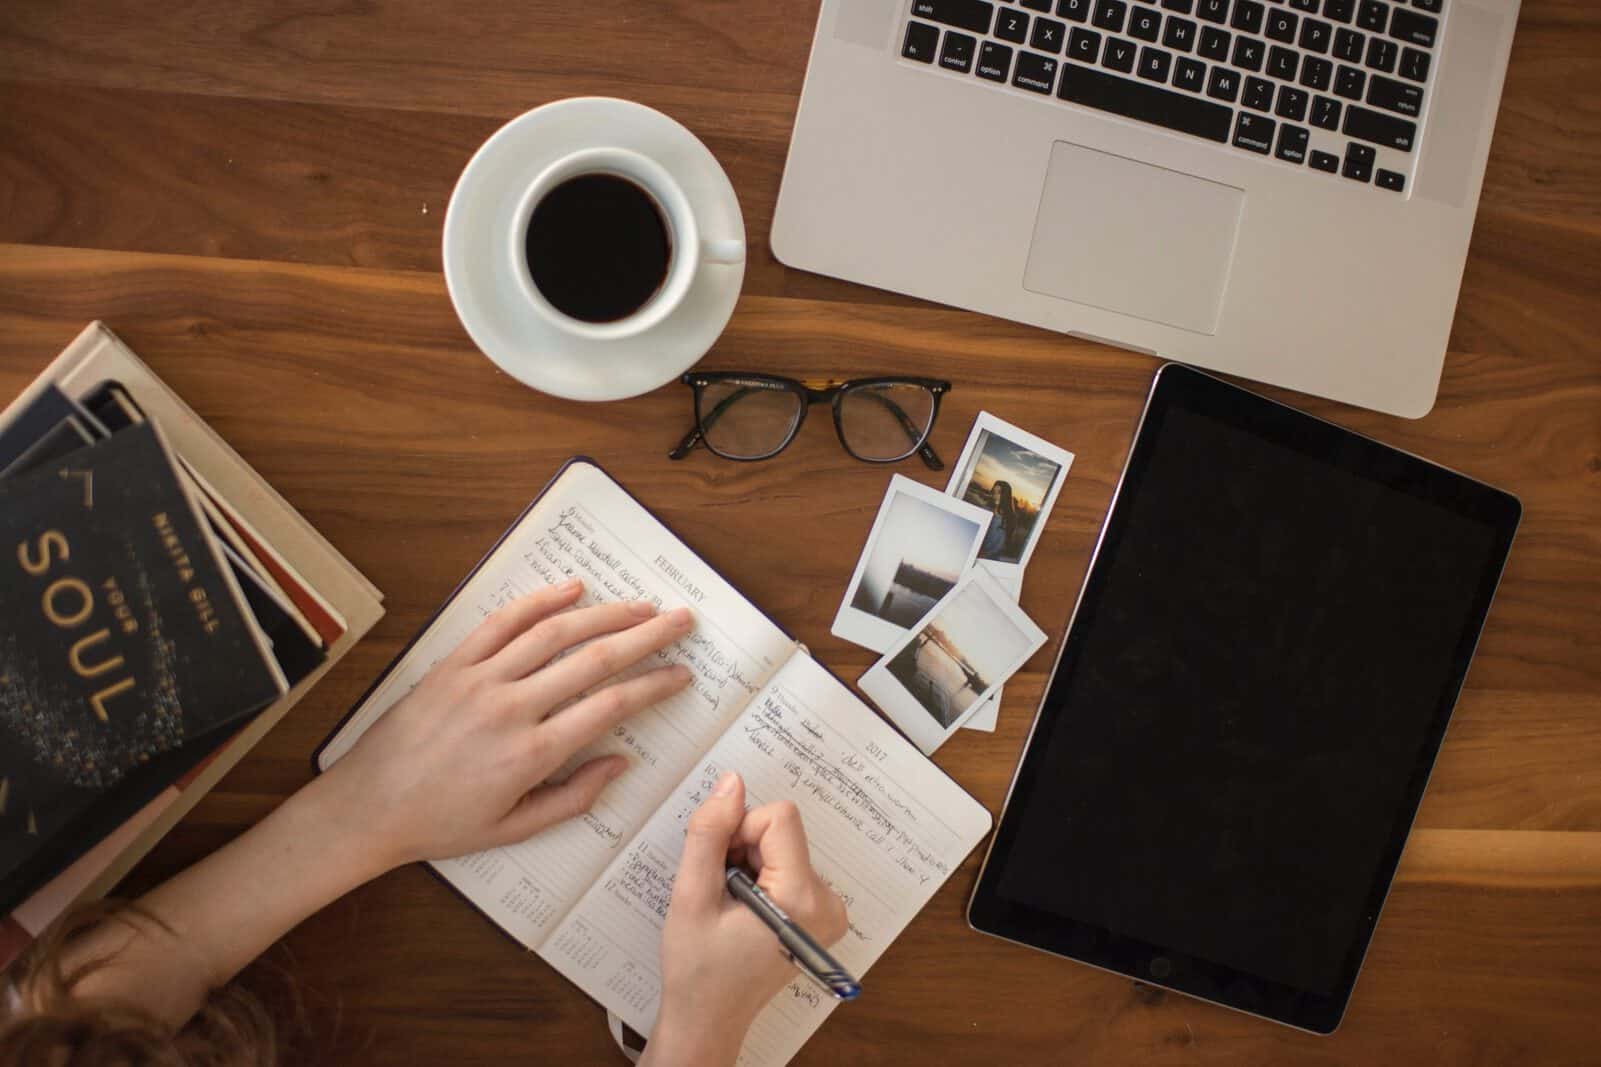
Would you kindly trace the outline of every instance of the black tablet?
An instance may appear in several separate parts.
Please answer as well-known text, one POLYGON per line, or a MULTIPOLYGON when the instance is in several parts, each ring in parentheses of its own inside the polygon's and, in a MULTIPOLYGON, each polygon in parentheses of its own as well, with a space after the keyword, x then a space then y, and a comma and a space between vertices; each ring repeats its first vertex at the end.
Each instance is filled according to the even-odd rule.
POLYGON ((968 911, 975 929, 1313 1032, 1331 1033, 1343 1015, 1494 594, 1521 513, 1518 500, 1504 492, 1183 366, 1160 369, 968 911))

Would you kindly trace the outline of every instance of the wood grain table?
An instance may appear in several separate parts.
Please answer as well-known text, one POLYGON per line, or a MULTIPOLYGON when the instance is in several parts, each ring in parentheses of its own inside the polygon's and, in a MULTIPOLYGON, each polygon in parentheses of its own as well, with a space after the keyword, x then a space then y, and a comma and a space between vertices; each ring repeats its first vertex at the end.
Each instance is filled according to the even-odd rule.
MULTIPOLYGON (((1076 451, 1078 459, 1030 570, 1022 604, 1053 636, 1007 693, 996 734, 962 733, 937 761, 991 809, 999 808, 1156 364, 1139 355, 790 270, 765 244, 818 5, 695 0, 507 4, 470 0, 9 0, 0 7, 0 395, 11 396, 92 318, 104 318, 389 597, 386 620, 131 876, 133 892, 227 841, 307 779, 311 749, 567 455, 595 455, 741 588, 849 678, 871 658, 827 631, 888 475, 847 458, 821 422, 774 463, 666 460, 690 415, 682 386, 602 407, 553 400, 518 386, 475 351, 451 310, 440 270, 440 227, 453 181, 479 142, 520 111, 562 97, 597 93, 635 98, 685 122, 723 161, 743 203, 752 250, 743 294, 729 328, 702 366, 824 376, 893 372, 937 374, 955 382, 934 443, 953 459, 975 414, 988 408, 1076 451)), ((1417 422, 1275 392, 1309 410, 1519 493, 1526 520, 1343 1029, 1314 1038, 973 934, 963 921, 976 853, 871 972, 872 995, 835 1015, 797 1060, 808 1064, 1013 1063, 1597 1063, 1601 985, 1601 243, 1601 7, 1590 0, 1525 0, 1438 406, 1417 422)), ((272 957, 305 987, 305 1061, 401 1065, 616 1062, 597 1007, 418 868, 376 881, 304 924, 272 957)))

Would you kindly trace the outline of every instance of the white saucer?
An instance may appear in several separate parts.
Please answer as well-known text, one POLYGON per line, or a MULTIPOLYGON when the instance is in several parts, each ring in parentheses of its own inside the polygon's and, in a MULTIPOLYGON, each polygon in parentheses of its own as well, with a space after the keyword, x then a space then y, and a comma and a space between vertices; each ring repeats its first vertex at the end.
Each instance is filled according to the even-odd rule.
POLYGON ((702 263, 682 303, 660 324, 632 338, 588 341, 562 332, 540 315, 522 294, 505 249, 519 201, 542 170, 559 158, 589 147, 626 147, 657 161, 683 188, 704 238, 744 240, 745 230, 737 197, 725 172, 707 147, 680 123, 649 107, 607 97, 564 99, 526 112, 497 131, 470 160, 451 197, 444 224, 443 259, 447 288, 463 326, 479 348, 502 369, 534 389, 567 399, 602 401, 635 396, 672 381, 701 358, 720 335, 732 313, 742 285, 745 264, 702 263))

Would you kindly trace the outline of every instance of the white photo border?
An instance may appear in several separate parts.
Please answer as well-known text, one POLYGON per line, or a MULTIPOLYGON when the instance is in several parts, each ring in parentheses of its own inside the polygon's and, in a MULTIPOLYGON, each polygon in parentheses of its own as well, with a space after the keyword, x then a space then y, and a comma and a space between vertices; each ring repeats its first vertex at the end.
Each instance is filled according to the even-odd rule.
POLYGON ((1056 464, 1059 472, 1040 507, 1037 520, 1017 563, 980 560, 998 572, 1005 568, 1015 569, 1019 576, 1028 563, 1043 533, 1062 487, 1066 481, 1075 457, 1074 453, 1051 443, 986 411, 979 411, 946 487, 946 494, 956 499, 962 499, 970 477, 968 468, 985 433, 1000 437, 1029 450, 1056 464))

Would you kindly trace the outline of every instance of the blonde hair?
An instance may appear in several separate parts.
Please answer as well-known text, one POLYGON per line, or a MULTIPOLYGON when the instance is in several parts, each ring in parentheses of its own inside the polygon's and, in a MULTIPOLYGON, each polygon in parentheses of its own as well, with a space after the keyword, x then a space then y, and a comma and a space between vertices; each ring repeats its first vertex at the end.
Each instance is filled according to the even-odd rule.
POLYGON ((132 903, 102 902, 75 908, 56 921, 5 971, 5 998, 0 1013, 0 1067, 277 1067, 284 1052, 274 1019, 257 996, 235 982, 214 991, 194 1017, 177 1031, 139 1006, 111 998, 78 996, 75 991, 84 978, 109 961, 104 957, 66 967, 66 949, 100 923, 142 921, 164 927, 160 920, 132 903))

